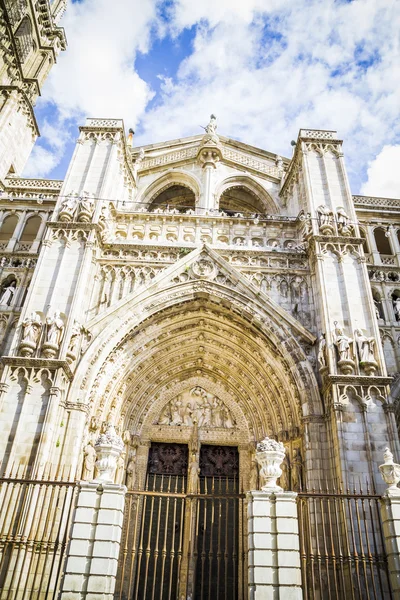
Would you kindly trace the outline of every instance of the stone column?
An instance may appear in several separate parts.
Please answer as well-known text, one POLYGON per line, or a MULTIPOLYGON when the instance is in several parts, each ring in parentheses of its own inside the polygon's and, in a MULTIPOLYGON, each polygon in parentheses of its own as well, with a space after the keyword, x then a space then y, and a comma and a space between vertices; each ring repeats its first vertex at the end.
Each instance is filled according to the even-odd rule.
POLYGON ((383 526, 383 530, 387 555, 390 581, 392 587, 393 599, 400 600, 400 490, 397 486, 400 480, 400 465, 393 463, 393 455, 387 447, 384 455, 385 463, 379 467, 384 480, 389 486, 381 500, 381 510, 383 526))
POLYGON ((114 594, 122 530, 126 487, 108 483, 86 482, 80 482, 80 487, 74 519, 70 543, 68 549, 64 577, 60 596, 60 600, 112 600, 114 594))

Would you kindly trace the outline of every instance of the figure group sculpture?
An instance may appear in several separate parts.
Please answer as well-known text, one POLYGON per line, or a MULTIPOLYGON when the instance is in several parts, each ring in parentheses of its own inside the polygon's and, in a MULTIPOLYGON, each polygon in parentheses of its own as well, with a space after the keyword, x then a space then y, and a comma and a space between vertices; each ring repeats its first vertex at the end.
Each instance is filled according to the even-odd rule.
POLYGON ((337 231, 339 235, 347 237, 353 235, 354 231, 350 223, 350 219, 343 207, 338 207, 336 211, 336 219, 333 211, 328 206, 321 204, 317 209, 317 217, 319 226, 319 230, 322 235, 335 235, 335 219, 336 221, 337 231))
MULTIPOLYGON (((349 337, 344 333, 344 329, 336 323, 335 329, 333 333, 333 339, 337 352, 337 363, 340 370, 343 374, 353 374, 356 360, 361 368, 367 375, 372 375, 378 367, 375 357, 375 339, 372 337, 367 337, 359 327, 354 332, 354 338, 349 337)), ((322 366, 322 360, 319 351, 318 358, 321 368, 322 366)))
POLYGON ((199 386, 197 386, 188 393, 179 395, 174 399, 169 402, 162 412, 158 422, 160 425, 191 426, 196 424, 200 427, 210 427, 233 428, 236 424, 230 412, 222 401, 199 386))
POLYGON ((76 216, 78 222, 90 222, 94 211, 94 195, 84 191, 80 197, 77 192, 71 192, 62 202, 59 214, 59 220, 63 222, 68 222, 73 221, 76 216))

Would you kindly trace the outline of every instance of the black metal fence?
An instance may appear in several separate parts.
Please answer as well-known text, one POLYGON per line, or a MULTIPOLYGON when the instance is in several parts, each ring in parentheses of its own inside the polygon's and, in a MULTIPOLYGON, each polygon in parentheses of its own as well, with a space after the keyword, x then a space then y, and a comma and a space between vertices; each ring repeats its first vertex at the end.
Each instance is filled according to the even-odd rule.
POLYGON ((310 492, 299 492, 298 499, 299 531, 304 600, 380 600, 393 598, 390 584, 380 510, 380 496, 360 490, 332 491, 314 490, 310 492))

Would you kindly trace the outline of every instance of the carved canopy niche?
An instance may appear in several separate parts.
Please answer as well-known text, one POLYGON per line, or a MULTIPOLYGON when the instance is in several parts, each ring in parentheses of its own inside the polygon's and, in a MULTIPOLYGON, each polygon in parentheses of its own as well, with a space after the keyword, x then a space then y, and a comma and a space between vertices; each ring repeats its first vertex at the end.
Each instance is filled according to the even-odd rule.
POLYGON ((193 426, 196 422, 199 427, 210 427, 230 429, 236 426, 235 420, 231 412, 220 398, 209 392, 200 386, 194 386, 181 393, 167 403, 164 407, 156 424, 182 427, 189 426, 193 426))

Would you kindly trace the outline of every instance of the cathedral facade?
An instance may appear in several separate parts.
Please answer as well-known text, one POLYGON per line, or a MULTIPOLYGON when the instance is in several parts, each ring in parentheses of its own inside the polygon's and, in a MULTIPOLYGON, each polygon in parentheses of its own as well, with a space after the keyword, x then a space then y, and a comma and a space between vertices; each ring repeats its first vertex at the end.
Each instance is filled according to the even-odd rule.
MULTIPOLYGON (((331 598, 396 598, 399 590, 395 545, 397 462, 400 451, 396 417, 400 363, 400 200, 351 195, 341 142, 335 131, 301 129, 290 159, 218 134, 216 117, 212 114, 204 134, 136 148, 120 119, 86 119, 64 181, 26 179, 18 176, 36 132, 19 102, 28 102, 23 80, 27 73, 4 84, 0 134, 1 153, 0 241, 1 421, 0 598, 194 598, 322 598, 327 588, 331 598), (26 133, 15 147, 8 143, 8 118, 26 133), (389 482, 393 492, 381 501, 389 482)), ((66 40, 51 13, 46 13, 53 46, 41 52, 57 53, 66 40)), ((27 14, 22 9, 20 22, 12 23, 10 9, 2 11, 11 40, 27 14)), ((31 69, 43 74, 31 39, 31 69)))

